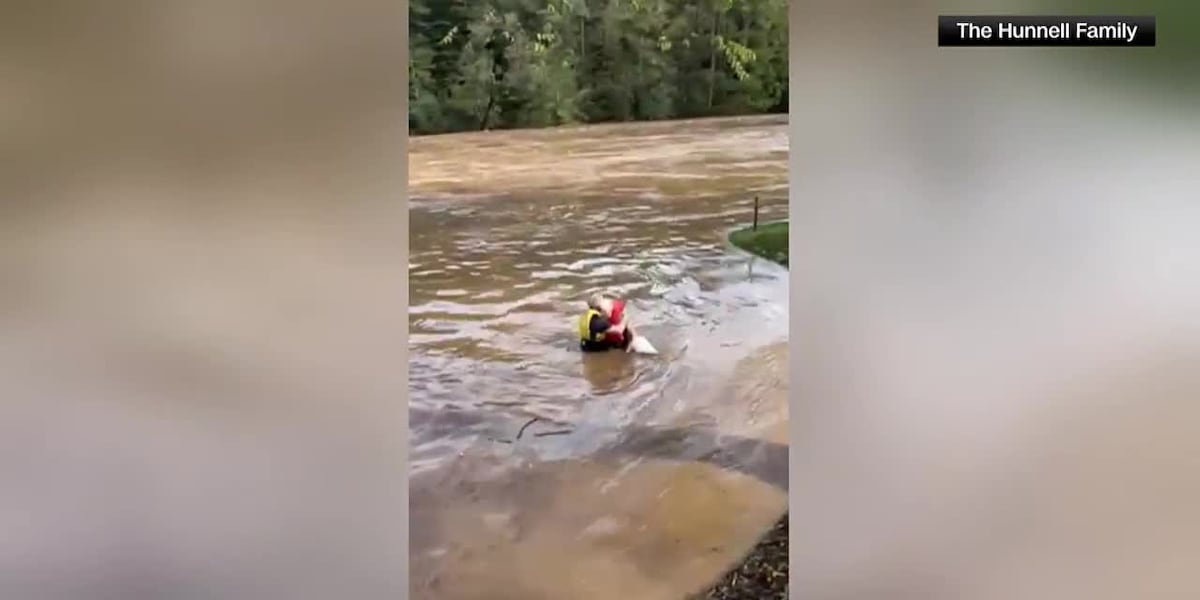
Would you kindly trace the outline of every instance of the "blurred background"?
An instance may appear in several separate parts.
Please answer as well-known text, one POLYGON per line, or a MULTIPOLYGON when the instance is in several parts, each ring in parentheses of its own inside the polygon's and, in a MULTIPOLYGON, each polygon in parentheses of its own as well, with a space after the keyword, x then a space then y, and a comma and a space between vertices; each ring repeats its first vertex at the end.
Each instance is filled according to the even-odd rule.
POLYGON ((1197 203, 1196 9, 1185 2, 944 2, 896 3, 879 1, 847 4, 792 2, 791 132, 792 432, 792 595, 814 598, 1193 598, 1200 594, 1197 446, 1200 432, 1200 330, 1200 208, 1197 203), (1158 48, 938 49, 935 37, 936 14, 1127 14, 1157 16, 1158 48))
POLYGON ((4 211, 0 226, 0 487, 0 598, 277 598, 404 597, 405 585, 405 241, 405 7, 365 3, 181 1, 108 3, 12 2, 0 9, 0 183, 4 211))
MULTIPOLYGON (((1196 9, 1189 3, 792 2, 791 84, 793 353, 793 592, 809 598, 1195 598, 1198 594, 1197 368, 1200 244, 1196 235, 1196 9), (940 13, 1146 12, 1157 16, 1159 46, 1152 49, 937 49, 934 17, 940 13)), ((12 1, 0 9, 0 192, 0 291, 0 595, 6 598, 399 597, 404 594, 404 390, 404 232, 405 6, 360 3, 173 1, 96 4, 12 1)))

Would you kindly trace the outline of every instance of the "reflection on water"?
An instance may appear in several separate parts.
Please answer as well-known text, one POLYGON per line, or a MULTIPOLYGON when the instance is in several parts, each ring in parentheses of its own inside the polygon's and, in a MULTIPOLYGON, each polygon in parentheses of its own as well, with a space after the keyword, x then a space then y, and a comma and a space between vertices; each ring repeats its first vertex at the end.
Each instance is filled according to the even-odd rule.
POLYGON ((411 158, 410 297, 413 586, 417 597, 456 598, 503 585, 519 598, 536 598, 554 588, 572 598, 613 597, 673 598, 719 574, 783 509, 779 457, 784 456, 787 271, 729 249, 725 232, 749 219, 754 194, 760 195, 764 220, 786 215, 786 121, 776 118, 666 123, 444 136, 414 139, 411 158), (662 356, 583 355, 575 348, 574 325, 588 294, 603 289, 628 297, 630 318, 661 350, 662 356), (544 565, 562 561, 552 577, 522 572, 522 565, 544 565), (638 579, 626 570, 651 566, 661 574, 638 579), (754 466, 774 465, 775 481, 754 466), (619 572, 627 581, 616 589, 608 582, 619 572), (671 501, 679 485, 697 488, 671 501), (657 546, 677 544, 675 554, 657 546))

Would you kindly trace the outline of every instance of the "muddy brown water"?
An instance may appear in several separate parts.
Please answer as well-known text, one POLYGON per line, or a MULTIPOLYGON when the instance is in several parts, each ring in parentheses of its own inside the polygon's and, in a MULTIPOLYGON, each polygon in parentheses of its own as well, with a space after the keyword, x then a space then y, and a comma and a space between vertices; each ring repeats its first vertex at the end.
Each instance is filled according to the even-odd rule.
POLYGON ((786 508, 787 270, 728 247, 727 231, 749 221, 754 195, 759 195, 763 221, 786 216, 786 118, 766 117, 450 135, 412 139, 410 150, 410 267, 411 589, 414 599, 681 598, 701 590, 734 564, 786 508), (631 321, 662 351, 659 357, 581 354, 572 333, 587 294, 607 290, 629 298, 631 321))

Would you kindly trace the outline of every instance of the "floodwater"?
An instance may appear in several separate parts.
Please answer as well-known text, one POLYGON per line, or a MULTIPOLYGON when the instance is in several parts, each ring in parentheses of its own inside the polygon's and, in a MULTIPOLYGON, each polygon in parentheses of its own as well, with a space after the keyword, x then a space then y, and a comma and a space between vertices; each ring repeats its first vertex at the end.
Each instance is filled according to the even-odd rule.
POLYGON ((414 599, 634 598, 676 600, 701 590, 734 564, 786 508, 787 270, 728 247, 726 233, 750 220, 756 194, 764 221, 787 215, 786 116, 448 135, 413 139, 410 146, 410 276, 411 578, 414 599), (661 356, 585 355, 577 351, 573 327, 588 295, 600 290, 628 298, 630 320, 661 350, 661 356))

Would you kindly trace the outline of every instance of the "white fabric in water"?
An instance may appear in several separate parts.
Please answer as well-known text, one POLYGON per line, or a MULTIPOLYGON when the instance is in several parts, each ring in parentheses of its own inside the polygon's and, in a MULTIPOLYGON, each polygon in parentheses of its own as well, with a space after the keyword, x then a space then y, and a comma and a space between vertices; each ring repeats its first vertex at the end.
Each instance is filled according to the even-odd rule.
POLYGON ((658 354, 658 351, 648 339, 642 336, 634 336, 630 343, 628 350, 629 352, 641 354, 649 354, 651 355, 658 354))

